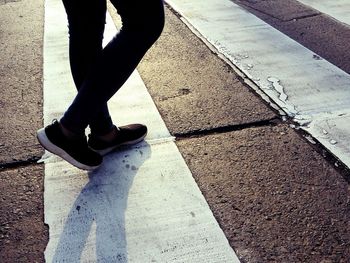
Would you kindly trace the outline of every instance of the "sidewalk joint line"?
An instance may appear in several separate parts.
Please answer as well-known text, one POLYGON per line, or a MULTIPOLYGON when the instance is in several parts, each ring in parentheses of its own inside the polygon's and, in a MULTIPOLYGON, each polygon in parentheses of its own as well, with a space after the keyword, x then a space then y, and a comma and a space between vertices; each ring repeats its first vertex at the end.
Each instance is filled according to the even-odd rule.
POLYGON ((311 14, 302 16, 296 17, 286 20, 281 20, 284 22, 288 22, 300 20, 308 18, 317 17, 315 16, 320 16, 321 14, 322 13, 317 13, 315 14, 311 14))
POLYGON ((19 168, 35 164, 42 158, 38 156, 33 156, 28 159, 24 160, 16 160, 11 162, 1 163, 0 164, 0 171, 7 169, 14 168, 19 168))
POLYGON ((284 21, 279 18, 269 13, 252 6, 250 6, 246 4, 239 1, 237 4, 248 11, 250 10, 248 9, 251 9, 267 16, 280 21, 284 21))
POLYGON ((282 121, 279 117, 275 117, 275 118, 264 120, 247 123, 240 124, 236 125, 232 125, 224 126, 208 129, 201 130, 199 129, 183 133, 175 133, 173 134, 176 138, 178 140, 195 137, 199 137, 216 134, 231 132, 236 131, 240 131, 245 129, 262 127, 271 126, 275 126, 281 123, 282 123, 282 121))
POLYGON ((290 22, 295 20, 306 19, 304 18, 309 18, 321 15, 323 13, 317 12, 315 13, 297 17, 293 17, 293 18, 287 20, 283 19, 280 18, 260 9, 246 4, 239 1, 238 2, 237 4, 248 11, 249 11, 249 9, 253 10, 267 16, 280 21, 281 22, 290 22))

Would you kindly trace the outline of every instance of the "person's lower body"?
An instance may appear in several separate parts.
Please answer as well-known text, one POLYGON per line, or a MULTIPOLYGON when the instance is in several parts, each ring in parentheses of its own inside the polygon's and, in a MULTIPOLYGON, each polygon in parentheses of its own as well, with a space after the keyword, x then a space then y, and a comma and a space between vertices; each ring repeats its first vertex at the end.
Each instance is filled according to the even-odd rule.
MULTIPOLYGON (((107 101, 113 96, 129 77, 146 52, 159 37, 164 25, 164 13, 162 0, 136 0, 132 1, 126 0, 111 0, 121 17, 123 25, 120 31, 103 50, 102 45, 106 11, 106 0, 63 0, 67 15, 69 27, 70 65, 73 77, 78 93, 74 100, 57 125, 61 128, 61 133, 70 139, 85 137, 85 128, 89 125, 91 132, 89 143, 91 148, 104 154, 121 145, 135 143, 143 139, 148 131, 144 125, 136 125, 126 126, 119 129, 114 126, 108 110, 107 101), (107 133, 108 140, 103 140, 107 133)), ((47 145, 38 136, 39 140, 46 149, 50 150, 47 145)), ((37 134, 46 135, 45 129, 41 129, 37 134)), ((84 147, 84 151, 92 151, 88 146, 84 147)), ((61 153, 53 152, 67 160, 61 153)), ((47 137, 46 141, 54 140, 47 137)))

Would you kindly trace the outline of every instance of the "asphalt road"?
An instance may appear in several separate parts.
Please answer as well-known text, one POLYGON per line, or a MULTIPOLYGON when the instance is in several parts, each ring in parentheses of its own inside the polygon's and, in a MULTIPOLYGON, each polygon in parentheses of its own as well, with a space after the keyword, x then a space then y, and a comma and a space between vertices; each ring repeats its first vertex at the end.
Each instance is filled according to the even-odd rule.
MULTIPOLYGON (((177 137, 177 144, 223 231, 242 262, 346 262, 350 256, 350 202, 349 171, 343 167, 336 167, 334 159, 319 145, 312 145, 300 131, 291 128, 290 123, 282 121, 277 112, 271 108, 245 84, 239 76, 188 29, 173 11, 167 8, 167 22, 162 36, 141 62, 138 69, 171 133, 177 137)), ((48 229, 44 225, 43 196, 43 165, 35 163, 43 153, 35 139, 35 132, 42 124, 42 77, 43 1, 0 1, 0 86, 3 94, 0 99, 1 112, 0 129, 0 256, 4 262, 44 262, 43 252, 48 240, 48 229)), ((349 73, 350 67, 347 50, 350 28, 293 1, 236 1, 247 9, 349 73)))

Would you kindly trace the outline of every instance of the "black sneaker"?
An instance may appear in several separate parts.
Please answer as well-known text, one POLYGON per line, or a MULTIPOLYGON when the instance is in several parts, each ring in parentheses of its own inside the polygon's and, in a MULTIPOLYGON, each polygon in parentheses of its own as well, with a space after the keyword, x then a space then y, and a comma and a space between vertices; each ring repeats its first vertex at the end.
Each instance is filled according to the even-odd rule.
POLYGON ((130 145, 136 144, 144 139, 147 134, 147 126, 140 124, 132 124, 124 126, 119 127, 113 126, 116 131, 117 135, 112 142, 107 142, 102 140, 91 134, 89 136, 88 144, 91 149, 97 152, 102 155, 105 155, 110 152, 121 146, 130 145))
POLYGON ((88 147, 85 135, 78 138, 68 139, 62 132, 57 119, 52 124, 42 129, 38 130, 37 135, 38 140, 43 147, 47 150, 59 156, 71 164, 81 169, 86 170, 93 170, 97 168, 101 165, 103 159, 99 154, 93 151, 88 147))

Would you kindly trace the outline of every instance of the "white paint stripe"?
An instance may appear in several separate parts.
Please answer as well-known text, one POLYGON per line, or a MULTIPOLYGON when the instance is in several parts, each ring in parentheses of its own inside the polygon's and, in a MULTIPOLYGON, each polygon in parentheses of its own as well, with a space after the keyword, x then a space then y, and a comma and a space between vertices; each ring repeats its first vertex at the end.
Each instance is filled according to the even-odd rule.
POLYGON ((312 122, 309 127, 303 128, 311 134, 336 156, 338 156, 343 163, 350 167, 349 143, 350 141, 350 114, 342 116, 332 116, 312 122))
POLYGON ((333 1, 325 0, 297 0, 300 2, 328 15, 331 16, 339 21, 344 23, 350 25, 350 1, 348 0, 331 0, 333 1))
POLYGON ((204 40, 215 48, 251 79, 254 83, 289 115, 302 125, 304 129, 308 131, 327 147, 350 168, 350 149, 348 145, 350 138, 350 131, 340 122, 334 122, 337 128, 324 127, 327 119, 335 120, 337 116, 342 116, 336 120, 340 120, 350 115, 350 75, 328 62, 316 56, 312 52, 232 2, 228 0, 222 0, 218 2, 214 0, 191 1, 185 0, 166 0, 170 5, 183 16, 183 20, 198 32, 204 40), (339 138, 338 143, 329 147, 329 141, 318 135, 313 127, 328 128, 330 138, 339 138))
MULTIPOLYGON (((57 157, 45 162, 45 222, 50 226, 50 239, 44 255, 48 262, 239 262, 222 231, 218 225, 167 129, 137 72, 136 71, 122 89, 110 102, 112 118, 122 123, 140 121, 146 123, 150 128, 150 133, 143 144, 105 157, 104 163, 100 169, 88 174, 71 166, 57 157)), ((63 8, 59 0, 47 0, 45 9, 44 72, 44 118, 46 125, 53 118, 60 117, 75 94, 68 64, 66 19, 63 8)), ((111 21, 108 17, 107 34, 111 37, 115 31, 111 26, 111 21)))

